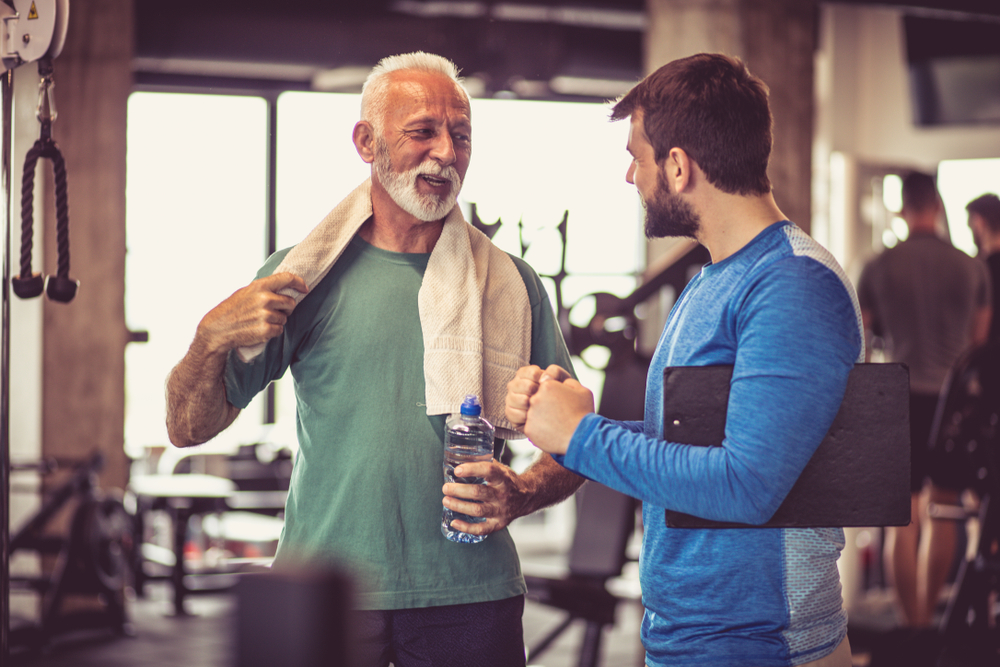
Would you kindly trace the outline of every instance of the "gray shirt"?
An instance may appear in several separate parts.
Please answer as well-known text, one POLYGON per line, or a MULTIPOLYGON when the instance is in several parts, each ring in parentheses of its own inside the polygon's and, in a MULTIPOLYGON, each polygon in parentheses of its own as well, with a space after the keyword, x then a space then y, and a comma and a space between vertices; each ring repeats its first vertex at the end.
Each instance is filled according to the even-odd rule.
POLYGON ((872 331, 885 340, 887 357, 890 361, 905 363, 909 367, 911 392, 937 395, 956 358, 970 345, 975 316, 979 309, 988 305, 991 298, 990 278, 985 264, 969 256, 938 237, 927 234, 916 234, 906 241, 883 252, 866 266, 859 281, 858 296, 861 307, 870 313, 872 331))

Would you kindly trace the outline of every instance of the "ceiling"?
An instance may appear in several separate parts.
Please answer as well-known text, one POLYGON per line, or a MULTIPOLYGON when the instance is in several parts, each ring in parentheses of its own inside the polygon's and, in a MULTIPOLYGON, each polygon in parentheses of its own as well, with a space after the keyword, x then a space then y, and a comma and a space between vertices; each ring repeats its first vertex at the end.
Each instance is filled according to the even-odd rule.
MULTIPOLYGON (((646 20, 644 0, 293 0, 286 2, 255 0, 174 0, 170 2, 136 2, 136 83, 141 87, 220 87, 258 90, 316 89, 358 91, 367 71, 384 55, 420 50, 438 53, 459 63, 473 95, 506 95, 534 99, 606 99, 624 91, 643 74, 642 38, 646 20)), ((869 2, 855 0, 852 4, 906 6, 923 15, 1000 23, 1000 0, 920 0, 869 2)))

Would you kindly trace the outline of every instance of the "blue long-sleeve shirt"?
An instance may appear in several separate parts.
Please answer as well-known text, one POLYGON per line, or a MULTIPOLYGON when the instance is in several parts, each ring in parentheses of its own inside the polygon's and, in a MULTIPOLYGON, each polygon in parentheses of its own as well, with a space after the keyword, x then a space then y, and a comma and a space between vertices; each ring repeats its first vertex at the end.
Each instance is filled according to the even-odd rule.
POLYGON ((663 510, 669 509, 716 520, 761 524, 771 517, 826 434, 838 410, 853 363, 863 360, 862 328, 855 290, 830 254, 787 220, 770 226, 734 255, 704 268, 685 289, 671 313, 648 374, 644 422, 616 422, 591 414, 578 425, 562 463, 569 469, 644 501, 644 538, 640 567, 645 615, 641 633, 650 667, 757 665, 761 667, 794 665, 820 658, 832 651, 847 633, 836 562, 844 541, 842 529, 667 529, 663 510), (663 441, 663 369, 669 366, 721 365, 734 365, 723 447, 699 447, 663 441))

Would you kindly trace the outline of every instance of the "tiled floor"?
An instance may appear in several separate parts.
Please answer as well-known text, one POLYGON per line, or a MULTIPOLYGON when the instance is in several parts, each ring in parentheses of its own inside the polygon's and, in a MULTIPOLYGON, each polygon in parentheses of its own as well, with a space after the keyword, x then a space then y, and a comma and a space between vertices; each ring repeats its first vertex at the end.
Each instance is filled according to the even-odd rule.
MULTIPOLYGON (((41 655, 15 657, 12 664, 39 667, 227 667, 234 665, 234 629, 236 602, 232 595, 216 594, 190 597, 186 604, 192 615, 184 617, 172 616, 168 589, 161 582, 149 586, 147 599, 135 601, 130 608, 134 635, 130 637, 112 636, 107 633, 82 634, 57 642, 41 655)), ((638 626, 642 610, 632 602, 620 608, 618 625, 604 634, 601 665, 620 667, 642 667, 642 648, 638 644, 638 626)), ((583 632, 582 627, 572 626, 542 654, 529 662, 537 667, 570 667, 578 664, 578 653, 583 632)), ((525 641, 530 646, 560 623, 562 613, 529 602, 524 615, 525 641)))
POLYGON ((148 597, 129 604, 132 636, 118 636, 103 632, 78 633, 55 642, 40 655, 15 657, 14 664, 38 667, 170 667, 174 666, 199 667, 227 667, 231 664, 232 620, 235 604, 230 595, 197 596, 189 599, 187 607, 193 614, 186 616, 175 616, 170 613, 169 592, 165 584, 157 583, 148 586, 148 597))
MULTIPOLYGON (((107 633, 83 634, 57 642, 40 655, 14 657, 11 664, 30 667, 234 667, 234 633, 236 602, 231 594, 216 594, 195 596, 188 599, 189 616, 177 617, 172 614, 169 591, 162 582, 148 586, 148 598, 135 601, 130 605, 133 633, 130 637, 112 636, 107 633)), ((643 667, 643 653, 638 641, 638 629, 642 611, 636 602, 628 602, 619 607, 616 626, 604 632, 600 666, 605 667, 643 667)), ((851 636, 855 667, 869 667, 871 647, 892 637, 891 620, 885 613, 884 604, 874 604, 871 610, 858 616, 863 625, 852 627, 851 636)), ((572 626, 541 655, 529 657, 529 665, 536 667, 575 667, 579 662, 579 650, 583 633, 582 627, 572 626)), ((524 620, 526 645, 532 646, 563 619, 561 612, 530 602, 526 605, 524 620)), ((890 661, 890 667, 912 667, 916 663, 890 661)), ((948 667, 979 667, 955 662, 948 667)))
MULTIPOLYGON (((172 614, 171 590, 165 581, 146 584, 146 596, 129 602, 132 636, 114 636, 107 632, 80 634, 60 639, 39 655, 14 654, 13 664, 37 667, 232 667, 235 663, 235 631, 237 600, 234 594, 222 593, 189 596, 186 605, 191 615, 179 617, 172 614)), ((637 635, 643 611, 637 600, 637 582, 633 580, 621 589, 632 591, 618 607, 615 626, 603 631, 600 666, 643 667, 644 654, 637 635)), ((525 528, 516 531, 525 573, 555 577, 564 567, 566 550, 551 546, 560 541, 537 537, 538 527, 526 522, 525 528)), ((585 628, 578 622, 571 625, 537 656, 530 656, 529 665, 536 667, 576 667, 585 628)), ((565 612, 528 601, 524 612, 524 641, 532 649, 564 620, 565 612)))
MULTIPOLYGON (((11 664, 35 667, 235 667, 235 625, 237 606, 236 597, 228 592, 189 596, 186 604, 191 615, 179 617, 172 614, 171 592, 165 581, 147 584, 147 596, 129 603, 132 636, 112 636, 107 632, 65 638, 48 647, 41 655, 15 656, 11 664)), ((852 613, 849 635, 854 653, 854 667, 914 667, 914 663, 872 661, 873 652, 891 646, 889 655, 895 655, 904 642, 914 644, 914 638, 901 636, 896 630, 896 621, 891 600, 884 592, 874 591, 852 613)), ((643 667, 644 654, 637 635, 643 612, 637 598, 638 586, 631 563, 622 579, 612 582, 612 591, 626 599, 618 605, 615 627, 604 630, 599 666, 604 667, 643 667)), ((541 654, 529 656, 529 667, 577 667, 584 627, 574 623, 541 654)), ((564 612, 529 601, 524 612, 524 640, 532 648, 564 619, 564 612)), ((526 573, 551 576, 559 571, 566 556, 551 547, 521 548, 522 566, 526 573)), ((955 662, 947 667, 980 667, 955 662)))

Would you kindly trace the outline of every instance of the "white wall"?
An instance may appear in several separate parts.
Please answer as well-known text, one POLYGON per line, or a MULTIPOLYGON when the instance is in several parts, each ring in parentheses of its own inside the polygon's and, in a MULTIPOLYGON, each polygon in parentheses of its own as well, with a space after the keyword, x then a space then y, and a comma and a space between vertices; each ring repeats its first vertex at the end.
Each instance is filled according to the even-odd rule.
POLYGON ((905 57, 906 52, 901 10, 840 5, 824 6, 820 51, 832 54, 835 71, 831 99, 836 120, 833 125, 832 148, 871 162, 912 164, 932 170, 943 159, 997 157, 1000 153, 1000 126, 921 127, 914 125, 905 57))
POLYGON ((819 45, 816 61, 817 128, 814 146, 814 233, 840 260, 853 277, 864 258, 857 250, 863 226, 858 216, 860 202, 855 181, 864 166, 878 165, 922 169, 933 173, 941 160, 1000 157, 1000 125, 921 127, 914 124, 910 97, 902 9, 826 3, 822 8, 819 45))

